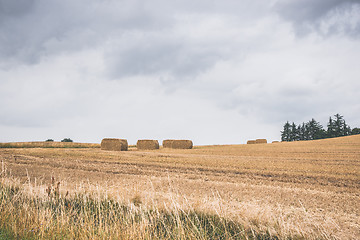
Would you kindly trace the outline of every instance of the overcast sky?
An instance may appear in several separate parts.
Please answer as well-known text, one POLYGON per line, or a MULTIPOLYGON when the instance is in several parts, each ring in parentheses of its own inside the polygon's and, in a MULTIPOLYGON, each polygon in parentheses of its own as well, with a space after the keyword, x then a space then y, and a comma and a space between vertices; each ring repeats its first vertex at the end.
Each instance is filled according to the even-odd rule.
POLYGON ((127 138, 131 145, 138 139, 192 139, 195 145, 245 143, 247 139, 266 138, 270 141, 280 139, 280 131, 287 120, 299 123, 314 118, 325 126, 330 116, 340 112, 351 127, 360 127, 360 0, 225 0, 221 1, 205 0, 141 0, 0 0, 0 142, 19 141, 31 141, 70 138, 77 142, 100 142, 103 137, 127 138))

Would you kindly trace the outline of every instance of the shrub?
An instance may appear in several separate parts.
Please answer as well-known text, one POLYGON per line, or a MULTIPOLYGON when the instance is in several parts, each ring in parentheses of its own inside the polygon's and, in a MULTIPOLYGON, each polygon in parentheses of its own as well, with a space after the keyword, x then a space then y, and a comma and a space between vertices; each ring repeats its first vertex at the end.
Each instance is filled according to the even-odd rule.
POLYGON ((72 142, 74 141, 69 138, 63 138, 65 139, 61 140, 61 142, 72 142))
POLYGON ((360 134, 360 128, 353 128, 351 132, 352 135, 355 135, 360 134))
POLYGON ((52 139, 48 139, 44 142, 54 142, 54 140, 52 139))

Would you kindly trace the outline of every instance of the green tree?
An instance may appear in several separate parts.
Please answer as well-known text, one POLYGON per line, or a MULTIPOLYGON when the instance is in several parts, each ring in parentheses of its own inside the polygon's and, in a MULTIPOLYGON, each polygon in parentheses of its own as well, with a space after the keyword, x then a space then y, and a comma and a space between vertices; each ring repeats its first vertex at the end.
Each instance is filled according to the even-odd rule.
POLYGON ((350 126, 347 125, 346 122, 343 117, 339 114, 335 114, 334 116, 335 118, 333 124, 333 137, 337 137, 350 135, 351 134, 351 130, 350 126))
POLYGON ((342 135, 343 129, 343 116, 342 116, 339 114, 335 114, 334 117, 335 117, 334 124, 334 129, 335 137, 339 137, 344 135, 342 135))
POLYGON ((298 130, 299 134, 299 140, 307 140, 306 135, 306 128, 305 123, 302 123, 302 125, 299 125, 299 132, 298 130))
POLYGON ((291 125, 290 137, 290 141, 298 141, 299 135, 298 133, 296 124, 293 122, 291 125))
POLYGON ((351 136, 352 135, 360 134, 360 128, 353 128, 351 132, 351 136))
POLYGON ((307 123, 308 129, 308 140, 320 139, 324 137, 325 133, 325 131, 323 129, 322 125, 313 118, 307 123))
POLYGON ((335 124, 332 118, 330 117, 329 116, 329 121, 327 125, 327 136, 328 138, 332 138, 336 136, 335 129, 335 124))
POLYGON ((292 141, 290 140, 291 138, 291 134, 290 123, 288 121, 284 124, 283 129, 283 131, 281 131, 281 140, 284 141, 292 141))
POLYGON ((344 118, 343 125, 343 130, 342 135, 345 136, 351 135, 351 131, 352 131, 350 126, 346 124, 346 122, 344 118))
POLYGON ((306 140, 310 140, 328 138, 344 136, 358 134, 360 134, 360 128, 351 129, 349 125, 347 125, 345 120, 342 115, 338 114, 334 114, 334 119, 331 117, 329 117, 329 121, 327 125, 327 130, 324 129, 322 125, 313 118, 309 121, 300 125, 296 126, 294 122, 291 124, 287 121, 284 126, 283 131, 281 131, 281 135, 282 141, 291 141, 306 140))
POLYGON ((311 127, 309 122, 307 122, 308 123, 305 123, 304 139, 305 138, 304 140, 309 140, 313 139, 311 137, 311 127))
POLYGON ((61 140, 61 142, 72 142, 74 141, 69 138, 63 138, 65 139, 61 140))

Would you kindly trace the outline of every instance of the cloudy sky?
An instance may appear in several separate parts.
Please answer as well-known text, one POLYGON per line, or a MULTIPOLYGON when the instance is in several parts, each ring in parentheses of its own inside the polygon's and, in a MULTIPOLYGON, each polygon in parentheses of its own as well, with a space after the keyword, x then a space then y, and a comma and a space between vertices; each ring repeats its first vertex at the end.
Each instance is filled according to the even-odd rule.
POLYGON ((360 127, 360 0, 226 0, 222 1, 204 0, 151 0, 0 0, 0 142, 45 140, 49 138, 60 140, 68 137, 78 142, 100 142, 103 137, 127 138, 132 145, 139 139, 156 139, 160 141, 167 138, 192 139, 196 145, 244 143, 247 139, 266 138, 270 141, 279 139, 282 126, 287 120, 299 123, 314 118, 325 126, 329 116, 338 113, 343 115, 351 127, 360 127))

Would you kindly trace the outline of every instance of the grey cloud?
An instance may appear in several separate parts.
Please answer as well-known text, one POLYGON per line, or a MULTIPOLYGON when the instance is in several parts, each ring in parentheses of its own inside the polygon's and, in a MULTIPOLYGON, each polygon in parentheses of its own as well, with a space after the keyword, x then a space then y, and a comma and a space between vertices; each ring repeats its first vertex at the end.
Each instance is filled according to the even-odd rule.
POLYGON ((66 41, 66 35, 74 29, 74 23, 72 23, 66 15, 66 11, 62 5, 55 2, 32 1, 27 4, 23 4, 22 1, 4 1, 2 9, 6 9, 7 14, 3 15, 0 24, 0 67, 10 67, 19 63, 34 64, 38 63, 42 56, 49 54, 52 50, 47 45, 56 42, 54 41, 62 42, 66 41), (73 26, 65 26, 70 23, 73 26))
POLYGON ((19 0, 15 1, 11 0, 1 0, 0 3, 0 19, 3 20, 7 17, 13 17, 11 18, 20 17, 26 14, 32 8, 34 4, 34 0, 19 0))
MULTIPOLYGON (((125 55, 130 61, 129 65, 120 59, 110 56, 109 59, 113 59, 113 65, 118 65, 120 70, 125 74, 135 74, 139 72, 135 66, 143 67, 145 72, 155 72, 160 69, 156 65, 156 58, 152 64, 147 59, 153 57, 160 57, 159 64, 172 62, 175 66, 171 66, 169 71, 175 74, 194 73, 200 72, 212 65, 218 54, 215 50, 206 47, 215 48, 220 46, 203 46, 189 42, 183 43, 181 39, 176 39, 176 36, 171 39, 167 36, 173 34, 174 25, 179 17, 185 19, 192 15, 207 16, 217 16, 232 15, 234 22, 253 18, 254 11, 263 13, 267 9, 265 5, 255 1, 240 2, 233 0, 227 1, 226 4, 206 1, 178 1, 170 2, 163 0, 158 0, 150 2, 142 1, 86 0, 74 1, 68 0, 56 1, 38 0, 20 1, 0 0, 1 6, 0 11, 1 15, 0 28, 0 68, 7 69, 20 64, 37 64, 46 56, 62 53, 72 52, 106 46, 108 42, 120 42, 124 44, 121 49, 117 48, 119 54, 125 55), (154 45, 151 50, 147 45, 134 47, 130 43, 122 41, 123 36, 130 33, 139 31, 145 33, 160 33, 167 32, 164 39, 149 39, 154 45), (165 46, 159 46, 159 40, 165 46), (171 60, 166 56, 170 54, 171 60), (124 66, 125 70, 120 67, 124 66)), ((138 44, 144 44, 145 39, 138 44)), ((116 76, 116 71, 111 70, 116 76)))
POLYGON ((164 83, 170 79, 177 78, 183 80, 187 78, 192 78, 204 71, 212 67, 218 61, 225 57, 222 49, 216 46, 208 46, 195 42, 189 41, 182 39, 177 39, 178 36, 169 36, 170 34, 163 36, 158 36, 146 35, 139 38, 127 39, 124 44, 119 47, 111 48, 108 51, 106 62, 109 67, 109 72, 113 78, 121 78, 136 75, 152 75, 159 76, 163 78, 164 83))
MULTIPOLYGON (((221 7, 216 4, 203 2, 196 5, 192 10, 186 3, 180 4, 177 2, 176 6, 170 11, 174 16, 171 18, 172 26, 168 28, 144 31, 131 31, 125 32, 121 35, 114 38, 107 46, 105 56, 105 62, 107 72, 110 77, 114 79, 119 79, 126 78, 130 76, 148 76, 157 77, 163 85, 169 88, 180 85, 185 82, 192 80, 211 69, 219 62, 229 59, 232 55, 236 58, 243 55, 242 51, 247 48, 242 45, 245 44, 252 45, 256 37, 252 36, 247 39, 242 33, 242 29, 249 28, 249 25, 244 24, 246 18, 250 24, 255 24, 257 17, 249 20, 250 12, 253 12, 256 4, 252 0, 245 12, 244 4, 233 1, 228 1, 232 4, 223 4, 221 7), (240 14, 236 10, 241 10, 245 14, 240 14), (199 8, 200 4, 204 8, 199 8)), ((258 11, 263 11, 264 6, 258 11)), ((166 3, 164 9, 168 9, 166 3)))
POLYGON ((315 1, 309 0, 279 0, 274 6, 275 11, 284 19, 292 23, 295 33, 300 36, 306 35, 314 31, 324 36, 335 34, 346 34, 352 36, 358 36, 360 33, 360 20, 359 16, 360 12, 360 4, 358 0, 319 0, 315 1))
POLYGON ((22 1, 12 1, 0 0, 0 67, 5 68, 9 68, 20 63, 31 64, 36 64, 45 56, 66 52, 72 52, 81 50, 85 48, 93 48, 99 45, 106 43, 107 40, 122 34, 124 31, 133 30, 160 29, 172 23, 163 15, 157 15, 140 7, 139 2, 131 1, 107 1, 103 2, 95 0, 87 1, 48 1, 44 0, 22 1))
POLYGON ((357 2, 353 0, 319 0, 315 1, 309 0, 284 0, 278 2, 275 7, 283 17, 296 22, 315 21, 320 18, 324 16, 331 10, 347 3, 357 2))

